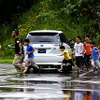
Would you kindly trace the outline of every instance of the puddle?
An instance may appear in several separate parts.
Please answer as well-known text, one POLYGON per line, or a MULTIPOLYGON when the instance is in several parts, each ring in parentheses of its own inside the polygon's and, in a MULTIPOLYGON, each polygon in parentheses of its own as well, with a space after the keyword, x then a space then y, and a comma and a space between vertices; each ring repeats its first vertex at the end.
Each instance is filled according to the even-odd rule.
MULTIPOLYGON (((11 64, 6 65, 0 64, 1 69, 0 72, 0 100, 100 100, 100 80, 98 76, 89 74, 89 76, 83 76, 83 77, 71 80, 72 78, 69 76, 58 73, 49 73, 35 74, 31 74, 27 76, 22 76, 22 77, 14 75, 16 72, 14 68, 11 64), (7 70, 6 68, 7 65, 7 70)), ((76 72, 74 70, 74 78, 76 72)))

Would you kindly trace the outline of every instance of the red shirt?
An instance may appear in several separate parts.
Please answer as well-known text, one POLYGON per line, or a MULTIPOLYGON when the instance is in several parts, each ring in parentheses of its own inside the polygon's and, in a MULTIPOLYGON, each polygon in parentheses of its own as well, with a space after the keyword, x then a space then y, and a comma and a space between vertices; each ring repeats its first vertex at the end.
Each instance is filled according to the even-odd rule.
POLYGON ((92 42, 84 42, 85 54, 87 55, 91 55, 91 47, 90 43, 92 42))

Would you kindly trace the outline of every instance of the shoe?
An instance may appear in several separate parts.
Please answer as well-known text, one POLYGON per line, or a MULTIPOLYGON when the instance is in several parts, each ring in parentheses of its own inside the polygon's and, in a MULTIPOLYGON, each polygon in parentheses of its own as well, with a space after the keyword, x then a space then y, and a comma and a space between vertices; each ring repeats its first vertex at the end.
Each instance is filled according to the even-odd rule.
POLYGON ((41 68, 38 69, 38 75, 41 71, 41 68))
POLYGON ((92 72, 95 74, 97 74, 97 71, 92 72))
POLYGON ((60 72, 64 71, 62 69, 58 69, 59 73, 60 72))
POLYGON ((23 75, 24 74, 25 75, 29 74, 29 71, 24 71, 23 75))
POLYGON ((97 68, 94 68, 93 71, 94 74, 97 74, 98 70, 97 68))
POLYGON ((27 73, 23 73, 23 76, 27 76, 29 74, 27 73))
POLYGON ((79 74, 82 74, 83 72, 83 70, 79 70, 79 74))
POLYGON ((26 67, 23 72, 23 74, 29 74, 29 69, 30 68, 26 67))

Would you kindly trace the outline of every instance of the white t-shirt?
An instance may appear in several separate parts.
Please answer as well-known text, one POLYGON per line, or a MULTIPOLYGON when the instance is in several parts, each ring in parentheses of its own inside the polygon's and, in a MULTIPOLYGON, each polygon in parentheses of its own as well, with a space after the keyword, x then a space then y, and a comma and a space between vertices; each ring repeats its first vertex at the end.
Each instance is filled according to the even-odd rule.
POLYGON ((84 99, 83 96, 82 92, 75 92, 75 96, 74 100, 83 100, 84 99))
POLYGON ((83 50, 84 48, 83 43, 78 43, 80 44, 76 43, 74 45, 75 53, 76 58, 78 56, 84 56, 83 52, 82 54, 80 54, 83 50))

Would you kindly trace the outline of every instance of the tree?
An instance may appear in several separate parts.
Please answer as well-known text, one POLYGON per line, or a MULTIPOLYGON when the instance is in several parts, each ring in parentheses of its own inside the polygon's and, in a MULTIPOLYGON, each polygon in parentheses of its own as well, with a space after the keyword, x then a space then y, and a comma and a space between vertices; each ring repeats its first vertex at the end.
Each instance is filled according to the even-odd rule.
POLYGON ((24 12, 28 9, 32 7, 31 6, 37 2, 39 1, 37 0, 0 0, 0 12, 1 12, 0 16, 1 14, 0 19, 0 26, 1 24, 5 24, 12 23, 10 22, 14 19, 12 18, 17 18, 24 12))

